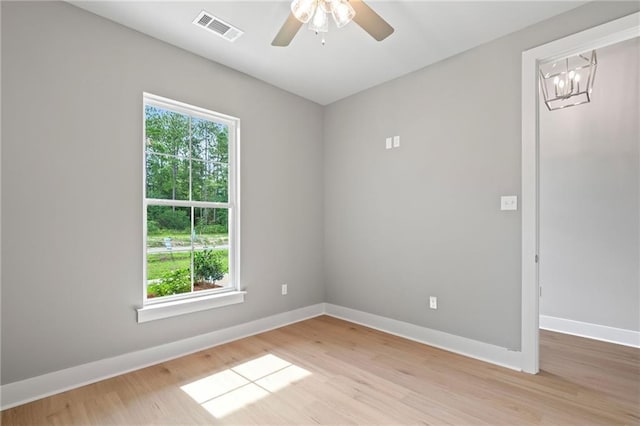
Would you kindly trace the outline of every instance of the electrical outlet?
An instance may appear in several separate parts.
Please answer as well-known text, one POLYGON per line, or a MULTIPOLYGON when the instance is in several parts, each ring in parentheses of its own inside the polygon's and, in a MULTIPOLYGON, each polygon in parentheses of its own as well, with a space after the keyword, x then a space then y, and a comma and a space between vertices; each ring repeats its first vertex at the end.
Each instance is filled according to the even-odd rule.
POLYGON ((282 284, 281 289, 281 294, 283 295, 287 295, 288 293, 288 285, 286 284, 282 284))
POLYGON ((430 296, 429 299, 429 305, 430 309, 437 309, 437 297, 433 296, 430 296))

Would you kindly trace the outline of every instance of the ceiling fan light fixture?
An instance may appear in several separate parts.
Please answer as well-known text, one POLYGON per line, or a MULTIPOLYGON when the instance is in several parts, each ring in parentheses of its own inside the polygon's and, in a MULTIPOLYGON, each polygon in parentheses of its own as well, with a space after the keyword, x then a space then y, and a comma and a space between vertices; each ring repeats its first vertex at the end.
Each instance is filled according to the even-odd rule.
POLYGON ((305 23, 309 22, 311 18, 316 10, 317 0, 293 0, 291 4, 291 12, 300 22, 305 23))
POLYGON ((292 0, 290 7, 291 11, 270 45, 279 47, 288 46, 304 23, 308 23, 310 29, 318 34, 322 33, 322 44, 325 44, 324 34, 328 32, 328 17, 330 13, 337 27, 341 28, 353 20, 356 24, 377 41, 382 41, 394 32, 394 28, 381 17, 371 8, 365 4, 365 0, 317 0, 292 0))
POLYGON ((354 9, 347 0, 333 0, 331 4, 331 12, 334 19, 337 27, 340 28, 344 26, 350 22, 355 17, 356 13, 354 9))
POLYGON ((328 32, 328 17, 327 13, 322 9, 324 8, 319 6, 316 9, 315 13, 308 26, 309 30, 315 31, 316 33, 323 32, 328 32))

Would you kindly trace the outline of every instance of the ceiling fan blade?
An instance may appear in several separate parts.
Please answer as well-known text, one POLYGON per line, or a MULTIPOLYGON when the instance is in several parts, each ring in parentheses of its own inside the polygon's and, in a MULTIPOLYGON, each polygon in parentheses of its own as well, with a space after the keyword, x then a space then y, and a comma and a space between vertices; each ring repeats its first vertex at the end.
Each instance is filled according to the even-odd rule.
POLYGON ((281 47, 288 46, 302 25, 302 24, 291 12, 277 34, 271 44, 273 46, 277 46, 281 47))
POLYGON ((353 20, 355 22, 375 39, 379 42, 383 40, 394 32, 394 28, 390 25, 365 3, 361 0, 349 0, 349 4, 353 7, 356 12, 356 14, 353 20))

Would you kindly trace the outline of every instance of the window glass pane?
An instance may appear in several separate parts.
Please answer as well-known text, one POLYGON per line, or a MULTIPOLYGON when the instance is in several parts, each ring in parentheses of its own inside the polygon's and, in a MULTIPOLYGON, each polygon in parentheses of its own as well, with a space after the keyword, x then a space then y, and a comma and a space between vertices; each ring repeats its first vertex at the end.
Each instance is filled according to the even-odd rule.
POLYGON ((194 208, 194 229, 193 233, 194 253, 194 291, 226 287, 230 286, 229 273, 229 243, 228 220, 228 209, 194 208))
POLYGON ((228 163, 228 140, 229 130, 227 125, 222 124, 194 117, 192 120, 192 158, 200 160, 222 163, 228 163))
POLYGON ((207 162, 192 160, 192 180, 193 200, 198 201, 224 202, 228 202, 228 165, 224 163, 207 162))
POLYGON ((147 206, 147 297, 151 298, 183 293, 191 292, 191 267, 192 257, 191 234, 191 207, 147 206))
POLYGON ((189 145, 190 121, 188 116, 156 107, 147 105, 145 107, 145 148, 147 152, 151 152, 167 154, 187 158, 189 157, 189 145))
POLYGON ((151 198, 175 200, 189 200, 189 162, 188 160, 170 156, 155 154, 146 154, 146 197, 151 198))
POLYGON ((230 271, 229 240, 229 210, 225 208, 214 208, 215 203, 227 203, 231 201, 229 194, 235 193, 229 182, 229 172, 237 166, 229 164, 229 152, 234 146, 235 126, 231 121, 212 112, 206 113, 194 107, 193 113, 188 105, 175 103, 175 113, 173 101, 145 94, 145 128, 144 143, 147 217, 147 227, 145 261, 147 272, 145 286, 147 298, 160 298, 182 293, 188 294, 197 291, 209 291, 233 289, 232 278, 234 271, 230 271), (158 206, 156 200, 169 200, 164 202, 175 206, 158 206))

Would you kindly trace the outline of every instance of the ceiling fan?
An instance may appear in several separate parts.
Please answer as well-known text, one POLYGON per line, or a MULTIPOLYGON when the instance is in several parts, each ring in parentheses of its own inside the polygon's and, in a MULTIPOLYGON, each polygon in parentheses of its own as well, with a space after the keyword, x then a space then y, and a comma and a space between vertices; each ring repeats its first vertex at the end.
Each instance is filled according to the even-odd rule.
POLYGON ((317 33, 328 32, 328 15, 332 16, 338 28, 342 27, 352 20, 375 39, 380 42, 394 32, 394 28, 392 27, 362 0, 293 0, 291 4, 291 12, 272 42, 272 46, 288 46, 304 23, 309 23, 309 28, 317 33))

